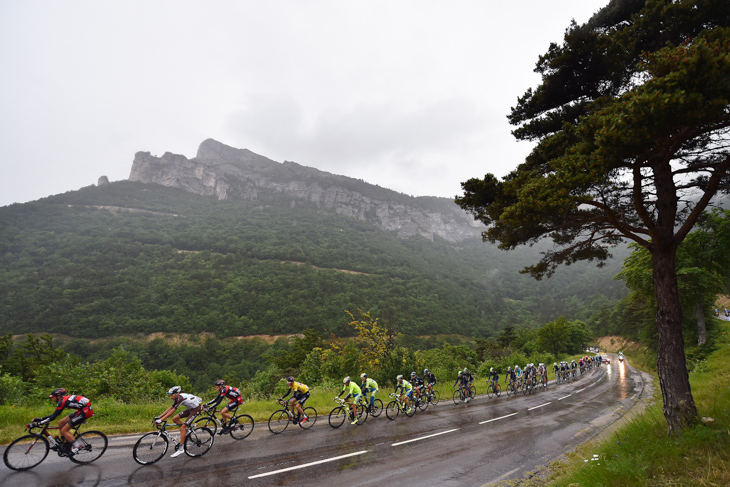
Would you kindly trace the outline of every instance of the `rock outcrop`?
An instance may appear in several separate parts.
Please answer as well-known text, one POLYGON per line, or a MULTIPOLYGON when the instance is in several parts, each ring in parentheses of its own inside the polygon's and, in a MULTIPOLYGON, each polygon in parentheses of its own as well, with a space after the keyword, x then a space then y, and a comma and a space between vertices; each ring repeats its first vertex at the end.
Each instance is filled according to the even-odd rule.
POLYGON ((180 188, 193 193, 215 197, 219 199, 239 198, 251 201, 287 200, 290 205, 307 205, 330 210, 342 215, 372 222, 386 230, 396 231, 400 237, 421 235, 431 239, 438 236, 454 243, 480 234, 485 227, 447 198, 425 197, 415 198, 352 178, 335 175, 287 161, 279 163, 245 149, 232 148, 209 138, 201 144, 195 158, 191 159, 167 152, 161 157, 152 156, 149 152, 137 152, 128 180, 180 188))

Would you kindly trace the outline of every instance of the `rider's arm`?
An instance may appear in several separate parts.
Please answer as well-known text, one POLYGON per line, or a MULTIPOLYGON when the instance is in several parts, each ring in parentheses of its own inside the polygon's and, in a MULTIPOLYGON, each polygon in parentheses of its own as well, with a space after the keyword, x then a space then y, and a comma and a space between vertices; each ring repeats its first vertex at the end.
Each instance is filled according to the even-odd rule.
POLYGON ((220 394, 217 396, 212 400, 205 404, 205 408, 217 407, 221 402, 224 396, 225 395, 220 394))
POLYGON ((45 424, 50 422, 60 415, 63 410, 65 406, 63 400, 58 402, 57 406, 53 413, 47 416, 42 417, 38 422, 41 424, 45 424))
POLYGON ((159 416, 159 421, 163 421, 167 419, 177 410, 177 407, 174 403, 173 405, 169 407, 159 416))

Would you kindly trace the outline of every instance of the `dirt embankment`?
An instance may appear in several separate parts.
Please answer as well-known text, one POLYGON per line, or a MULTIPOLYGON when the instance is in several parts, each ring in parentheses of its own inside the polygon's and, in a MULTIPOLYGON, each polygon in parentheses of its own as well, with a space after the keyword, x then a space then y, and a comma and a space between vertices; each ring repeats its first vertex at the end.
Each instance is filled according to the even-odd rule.
POLYGON ((611 353, 615 353, 619 351, 632 350, 636 350, 642 347, 640 343, 627 340, 625 338, 618 336, 605 336, 599 338, 596 340, 601 349, 611 353))

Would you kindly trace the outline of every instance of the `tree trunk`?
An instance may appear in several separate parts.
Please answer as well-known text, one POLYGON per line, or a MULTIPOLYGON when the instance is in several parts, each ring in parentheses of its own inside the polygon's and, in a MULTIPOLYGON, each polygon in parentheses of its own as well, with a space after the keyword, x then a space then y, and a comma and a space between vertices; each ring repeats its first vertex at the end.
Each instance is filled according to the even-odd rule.
POLYGON ((679 434, 685 426, 695 423, 698 415, 692 394, 686 364, 682 326, 682 318, 675 267, 675 248, 655 248, 653 252, 653 278, 657 305, 656 324, 658 332, 657 368, 663 399, 663 412, 668 425, 668 433, 672 435, 679 434))
POLYGON ((697 324, 698 338, 698 346, 704 346, 706 343, 706 323, 705 319, 703 302, 701 298, 696 301, 695 307, 695 316, 697 324))

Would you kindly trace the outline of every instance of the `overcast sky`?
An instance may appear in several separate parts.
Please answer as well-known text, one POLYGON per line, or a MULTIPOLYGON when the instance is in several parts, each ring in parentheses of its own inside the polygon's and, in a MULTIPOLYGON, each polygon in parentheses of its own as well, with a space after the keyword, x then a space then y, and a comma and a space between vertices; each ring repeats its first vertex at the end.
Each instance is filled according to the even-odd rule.
POLYGON ((209 138, 280 161, 288 160, 329 172, 362 179, 406 194, 453 197, 461 192, 460 182, 490 172, 502 177, 524 159, 532 145, 515 141, 506 117, 519 96, 540 81, 532 68, 551 42, 560 42, 572 18, 583 24, 609 0, 552 0, 362 1, 332 0, 261 1, 0 0, 0 206, 33 200, 95 184, 103 174, 113 181, 127 179, 137 150, 160 156, 167 151, 193 158, 201 141, 209 138))

